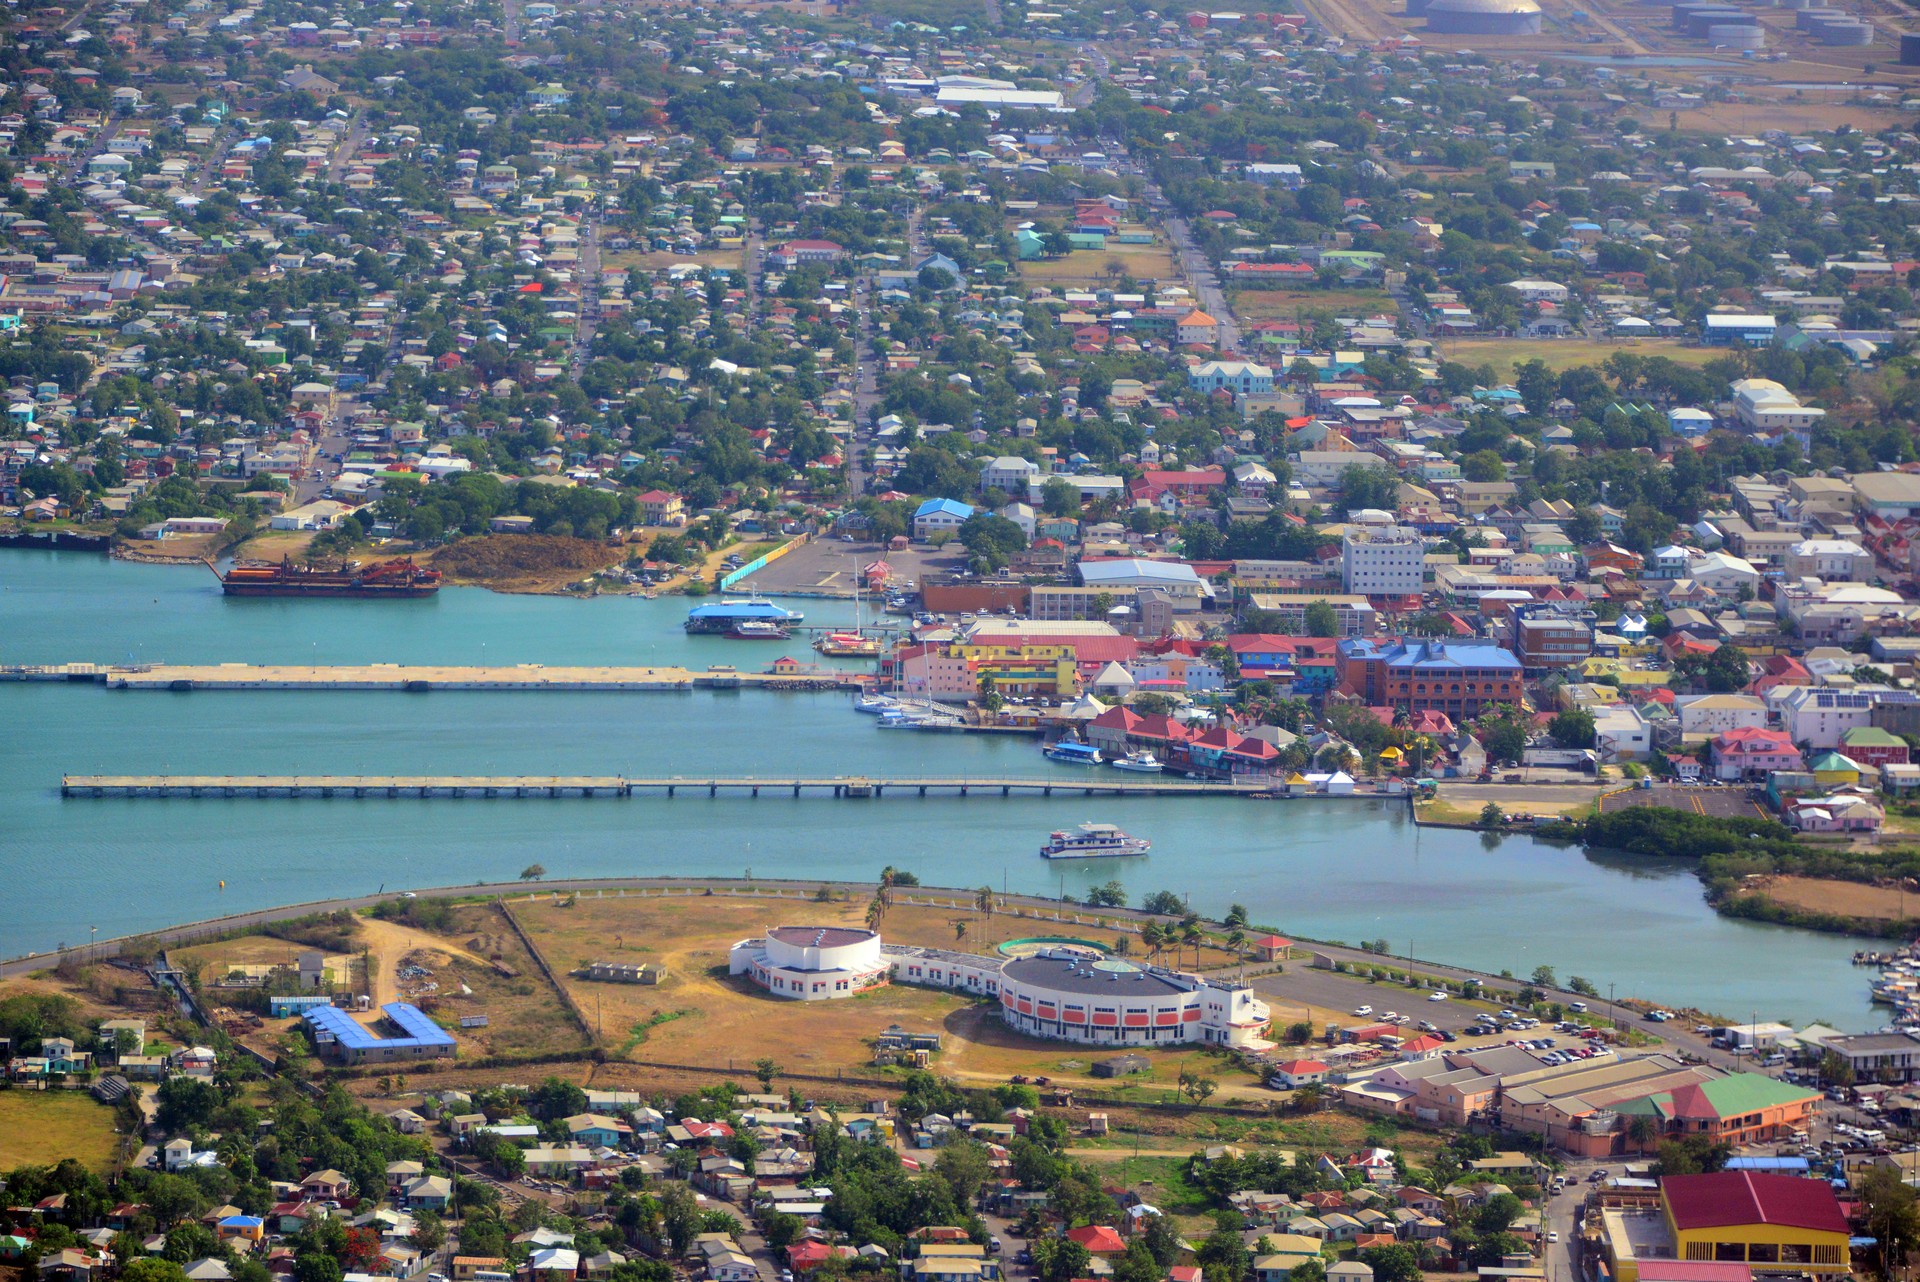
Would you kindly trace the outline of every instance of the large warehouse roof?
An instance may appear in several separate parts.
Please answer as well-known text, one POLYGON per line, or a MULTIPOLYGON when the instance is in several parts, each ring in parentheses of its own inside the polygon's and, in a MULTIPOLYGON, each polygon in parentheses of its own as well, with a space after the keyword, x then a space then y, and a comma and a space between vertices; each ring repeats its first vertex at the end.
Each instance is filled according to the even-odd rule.
POLYGON ((1764 1224, 1843 1234, 1849 1229, 1832 1191, 1824 1181, 1741 1171, 1667 1177, 1661 1184, 1675 1227, 1681 1231, 1764 1224))
POLYGON ((942 106, 977 105, 1015 109, 1060 109, 1064 103, 1063 94, 1056 90, 1026 90, 961 86, 942 86, 938 92, 936 101, 942 106))

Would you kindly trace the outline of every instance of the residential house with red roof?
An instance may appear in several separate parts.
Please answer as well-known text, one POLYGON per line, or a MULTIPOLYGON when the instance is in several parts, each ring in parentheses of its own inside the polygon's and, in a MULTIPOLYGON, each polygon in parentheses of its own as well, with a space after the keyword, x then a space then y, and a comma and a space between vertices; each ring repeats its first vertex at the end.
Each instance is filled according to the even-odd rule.
POLYGON ((1787 732, 1762 728, 1744 727, 1724 732, 1711 741, 1710 764, 1714 777, 1727 781, 1763 780, 1776 770, 1796 771, 1804 768, 1803 757, 1787 732))
POLYGON ((1295 1059, 1278 1063, 1270 1070, 1269 1081, 1291 1090, 1307 1085, 1316 1085, 1324 1082, 1330 1067, 1321 1061, 1310 1059, 1295 1059))
POLYGON ((1081 1245, 1091 1254, 1096 1256, 1125 1254, 1128 1246, 1117 1230, 1108 1225, 1088 1225, 1068 1231, 1066 1235, 1068 1239, 1081 1245))

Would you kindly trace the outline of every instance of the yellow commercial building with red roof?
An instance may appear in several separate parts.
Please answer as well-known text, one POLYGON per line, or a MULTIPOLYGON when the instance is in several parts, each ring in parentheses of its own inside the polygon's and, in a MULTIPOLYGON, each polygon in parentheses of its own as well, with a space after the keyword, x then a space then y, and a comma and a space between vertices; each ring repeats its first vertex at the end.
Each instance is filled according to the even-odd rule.
POLYGON ((1715 1277, 1700 1277, 1697 1282, 1735 1282, 1723 1276, 1738 1268, 1741 1276, 1795 1274, 1812 1279, 1843 1277, 1851 1271, 1849 1226, 1831 1187, 1820 1179, 1745 1171, 1723 1171, 1718 1173, 1666 1177, 1661 1181, 1658 1207, 1619 1207, 1603 1211, 1605 1274, 1611 1282, 1676 1282, 1690 1272, 1716 1268, 1715 1277))

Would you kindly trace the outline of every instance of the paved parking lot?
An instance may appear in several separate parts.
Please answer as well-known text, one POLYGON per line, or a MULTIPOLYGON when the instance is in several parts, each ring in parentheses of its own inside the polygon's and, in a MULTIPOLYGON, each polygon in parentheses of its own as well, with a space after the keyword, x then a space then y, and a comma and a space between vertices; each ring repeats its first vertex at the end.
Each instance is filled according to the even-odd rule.
POLYGON ((847 542, 840 538, 822 535, 767 566, 737 586, 768 594, 797 592, 851 597, 862 570, 875 559, 885 559, 892 568, 895 581, 918 581, 926 572, 964 569, 962 560, 954 554, 920 545, 901 551, 889 551, 875 542, 847 542))
POLYGON ((1745 785, 1713 787, 1699 786, 1657 785, 1651 788, 1631 788, 1609 794, 1601 801, 1603 811, 1633 806, 1658 806, 1697 814, 1731 818, 1757 818, 1770 819, 1774 817, 1763 805, 1751 799, 1745 785))

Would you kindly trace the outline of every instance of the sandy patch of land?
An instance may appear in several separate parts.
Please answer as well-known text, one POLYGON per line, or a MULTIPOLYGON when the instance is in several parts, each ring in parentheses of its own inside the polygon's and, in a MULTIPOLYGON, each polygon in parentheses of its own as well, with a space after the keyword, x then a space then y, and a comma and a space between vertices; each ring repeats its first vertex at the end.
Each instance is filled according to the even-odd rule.
POLYGON ((289 557, 299 561, 304 558, 314 537, 314 531, 302 531, 264 530, 233 549, 233 554, 236 560, 253 560, 277 562, 289 557))
POLYGON ((1842 881, 1785 876, 1760 879, 1745 887, 1779 903, 1806 910, 1871 920, 1902 920, 1920 912, 1920 892, 1904 891, 1895 886, 1880 886, 1842 881))

